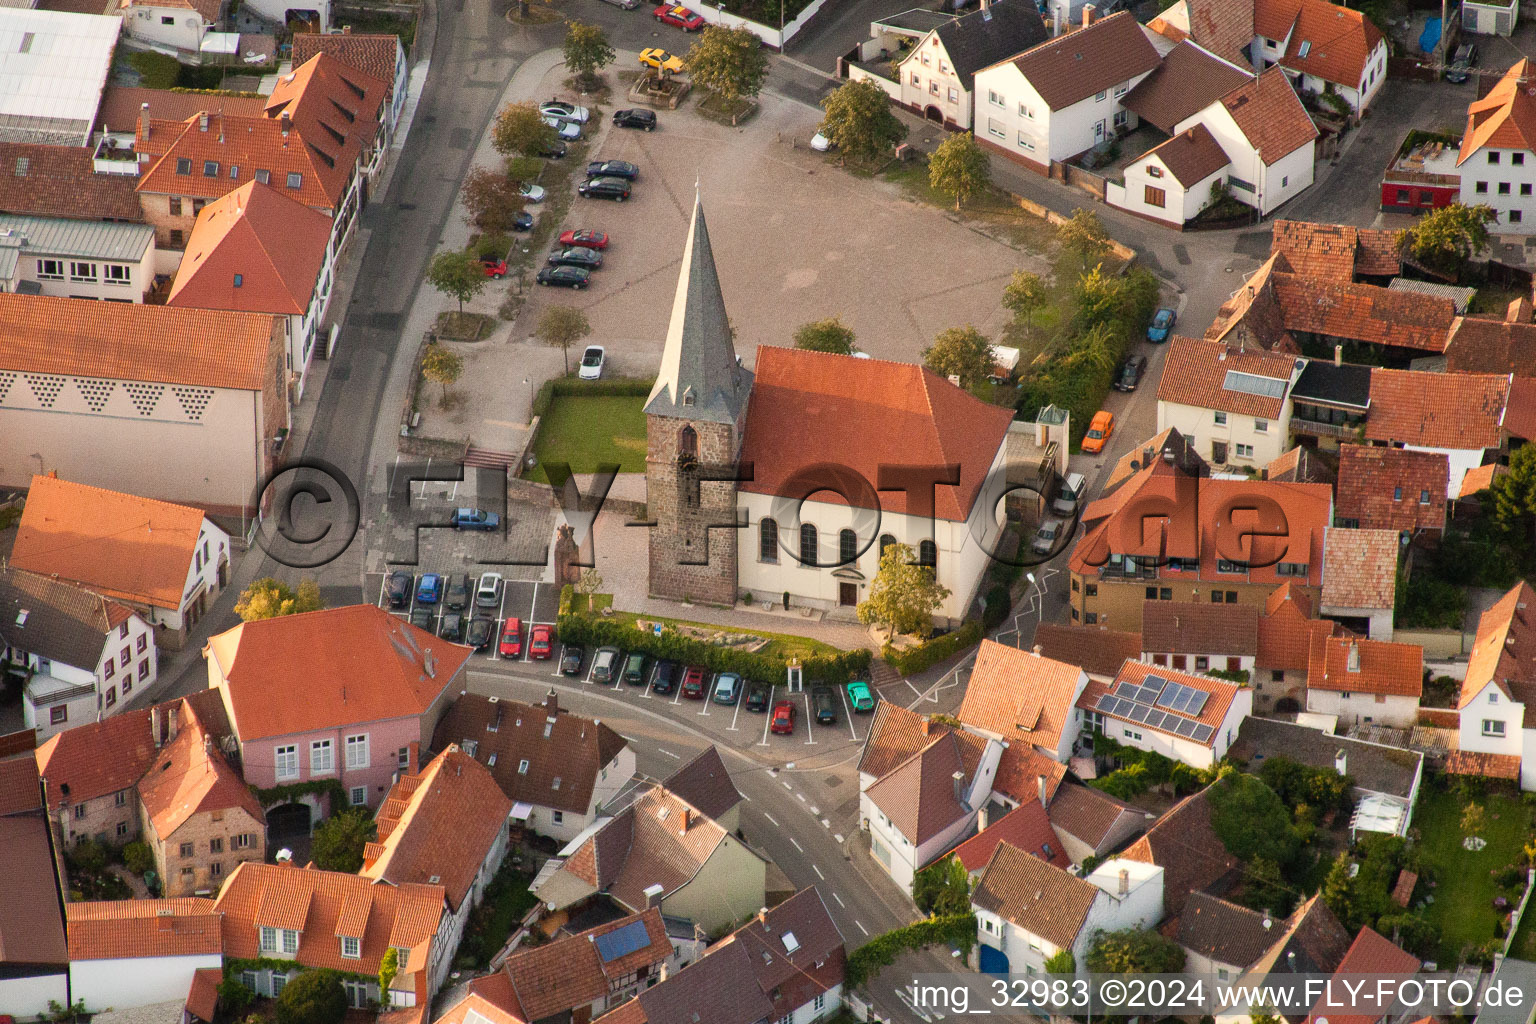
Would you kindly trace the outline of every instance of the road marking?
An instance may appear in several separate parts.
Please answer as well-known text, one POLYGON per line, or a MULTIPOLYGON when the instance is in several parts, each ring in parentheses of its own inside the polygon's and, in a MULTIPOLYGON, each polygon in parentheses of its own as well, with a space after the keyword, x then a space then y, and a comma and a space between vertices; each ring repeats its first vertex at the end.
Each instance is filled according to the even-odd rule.
POLYGON ((642 699, 653 699, 654 695, 653 691, 653 687, 659 673, 659 662, 652 665, 650 677, 642 693, 642 699))
POLYGON ((834 892, 834 899, 836 900, 840 907, 846 909, 844 902, 838 894, 834 892))
POLYGON ((782 780, 782 783, 785 789, 792 792, 792 788, 791 783, 787 780, 782 780))
POLYGON ((821 819, 820 818, 822 826, 830 830, 830 820, 825 818, 821 819))
POLYGON ((736 724, 741 710, 741 705, 745 699, 745 693, 743 689, 743 693, 738 697, 730 726, 728 727, 728 731, 738 731, 736 724))
POLYGON ((386 590, 389 574, 387 572, 382 575, 379 594, 378 603, 381 608, 386 607, 386 590))
MULTIPOLYGON (((757 745, 768 745, 769 732, 773 714, 774 704, 773 697, 774 685, 770 684, 768 699, 765 718, 764 730, 762 738, 757 745)), ((772 769, 769 774, 773 774, 772 769)))
POLYGON ((818 878, 824 881, 825 877, 821 870, 817 865, 813 863, 813 869, 818 876, 818 878))
POLYGON ((594 649, 585 677, 583 681, 587 684, 594 684, 593 673, 597 659, 597 651, 594 649))
POLYGON ((810 805, 809 810, 813 816, 820 816, 820 811, 818 807, 814 805, 810 805))
POLYGON ((702 698, 702 707, 698 714, 706 717, 710 715, 710 706, 713 702, 714 688, 718 680, 718 673, 710 673, 705 677, 702 698))
POLYGON ((627 735, 621 734, 622 738, 628 743, 633 745, 637 743, 637 741, 634 737, 627 735))
POLYGON ((903 682, 912 690, 919 700, 923 695, 922 691, 920 691, 907 679, 903 678, 903 682))
POLYGON ((806 730, 807 734, 806 745, 815 745, 814 732, 816 724, 811 705, 810 694, 807 692, 803 694, 807 713, 806 718, 807 728, 806 730))
POLYGON ((834 838, 836 842, 840 844, 844 843, 844 836, 839 833, 834 833, 834 838))
POLYGON ((855 924, 866 937, 870 935, 866 928, 857 920, 855 920, 855 924))
POLYGON ((804 853, 804 849, 800 845, 793 837, 789 837, 791 842, 799 852, 804 853))
POLYGON ((681 759, 680 755, 665 749, 657 747, 659 752, 674 759, 681 759))
POLYGON ((806 798, 803 793, 795 793, 796 797, 802 802, 806 802, 806 798))
POLYGON ((770 814, 764 811, 764 817, 776 828, 780 828, 779 822, 770 814))
POLYGON ((846 686, 842 685, 834 687, 838 693, 845 708, 846 720, 848 724, 851 738, 855 742, 859 741, 854 726, 854 718, 852 708, 846 696, 846 686))
POLYGON ((751 798, 746 794, 738 791, 738 795, 744 800, 748 802, 752 802, 751 798))

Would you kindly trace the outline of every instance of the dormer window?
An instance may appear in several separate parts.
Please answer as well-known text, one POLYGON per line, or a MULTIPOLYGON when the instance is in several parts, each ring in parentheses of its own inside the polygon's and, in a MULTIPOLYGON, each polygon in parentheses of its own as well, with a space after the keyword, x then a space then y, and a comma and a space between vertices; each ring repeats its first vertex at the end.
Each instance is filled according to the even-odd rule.
POLYGON ((262 952, 276 952, 278 949, 278 929, 267 927, 260 927, 260 936, 259 947, 262 952))
POLYGON ((341 939, 341 956, 346 959, 360 959, 360 938, 348 936, 343 936, 341 939))
POLYGON ((176 162, 176 175, 190 175, 192 163, 189 158, 178 158, 176 162))
POLYGON ((551 790, 558 791, 561 787, 562 778, 558 776, 553 778, 551 785, 551 790))
POLYGON ((695 397, 691 388, 684 390, 682 397, 682 406, 692 407, 695 403, 695 397))
POLYGON ((526 759, 519 760, 518 771, 518 775, 527 775, 530 766, 530 762, 526 759))

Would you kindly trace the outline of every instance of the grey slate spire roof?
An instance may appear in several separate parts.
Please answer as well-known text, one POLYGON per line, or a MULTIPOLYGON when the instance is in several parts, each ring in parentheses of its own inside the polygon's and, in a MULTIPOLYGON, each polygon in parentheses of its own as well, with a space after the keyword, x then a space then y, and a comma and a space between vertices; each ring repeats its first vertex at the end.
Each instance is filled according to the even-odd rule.
POLYGON ((645 413, 710 422, 735 424, 745 407, 751 391, 752 373, 738 365, 701 203, 697 194, 658 377, 645 406, 645 413))

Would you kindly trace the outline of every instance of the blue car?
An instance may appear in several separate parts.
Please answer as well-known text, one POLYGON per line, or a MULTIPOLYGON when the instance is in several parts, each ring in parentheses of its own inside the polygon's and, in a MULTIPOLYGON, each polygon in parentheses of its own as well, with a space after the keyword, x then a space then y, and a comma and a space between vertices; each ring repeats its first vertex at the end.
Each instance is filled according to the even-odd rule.
POLYGON ((1150 342, 1162 343, 1167 341, 1176 322, 1176 312, 1170 308, 1160 308, 1155 314, 1147 330, 1147 338, 1150 342))
POLYGON ((421 577, 417 588, 416 599, 419 603, 428 604, 436 604, 440 599, 442 587, 442 580, 440 575, 433 573, 427 573, 421 577))
POLYGON ((491 531, 499 528, 499 515, 474 508, 456 508, 452 516, 452 524, 456 529, 465 530, 491 531))

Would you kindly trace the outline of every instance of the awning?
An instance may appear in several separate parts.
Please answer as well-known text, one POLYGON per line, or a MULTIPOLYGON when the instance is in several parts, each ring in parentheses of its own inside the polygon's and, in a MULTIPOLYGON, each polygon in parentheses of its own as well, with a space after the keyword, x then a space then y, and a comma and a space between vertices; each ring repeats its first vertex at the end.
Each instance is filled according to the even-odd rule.
POLYGON ((515 820, 525 820, 529 819, 534 809, 532 804, 525 802, 515 802, 511 812, 511 818, 515 820))

